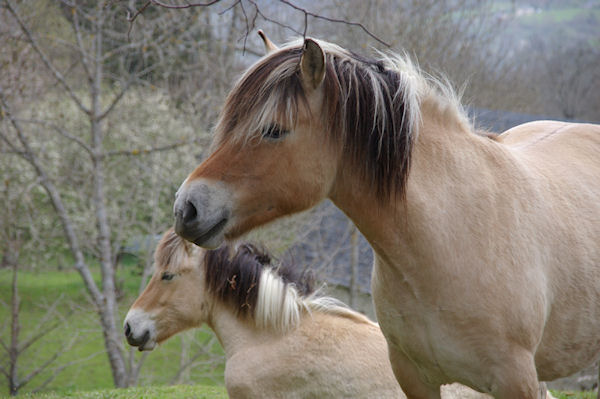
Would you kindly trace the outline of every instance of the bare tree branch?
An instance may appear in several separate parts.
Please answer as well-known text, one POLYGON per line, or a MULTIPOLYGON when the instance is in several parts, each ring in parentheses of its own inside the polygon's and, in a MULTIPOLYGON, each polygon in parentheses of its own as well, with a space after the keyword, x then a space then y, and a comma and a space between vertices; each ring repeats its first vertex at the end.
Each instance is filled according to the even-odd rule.
POLYGON ((44 188, 48 194, 55 209, 60 219, 72 251, 75 257, 75 267, 81 275, 88 290, 97 306, 103 305, 103 295, 98 288, 89 269, 86 264, 76 235, 71 221, 64 206, 60 193, 46 173, 32 149, 16 118, 12 114, 1 88, 0 89, 0 104, 2 105, 4 113, 9 119, 25 152, 23 158, 27 160, 34 169, 40 180, 40 183, 44 188))
POLYGON ((347 20, 327 17, 309 11, 287 0, 278 0, 282 3, 285 4, 294 9, 301 12, 305 14, 305 25, 303 37, 306 35, 307 25, 307 17, 309 16, 316 19, 320 19, 328 22, 337 23, 358 27, 362 30, 373 39, 387 47, 391 47, 391 45, 384 41, 374 34, 368 30, 365 26, 360 23, 348 21, 347 20))
MULTIPOLYGON (((266 21, 272 23, 285 29, 287 29, 299 35, 304 36, 306 35, 291 26, 274 19, 267 16, 262 12, 258 6, 258 4, 253 0, 248 0, 255 8, 255 12, 259 15, 266 21)), ((252 29, 256 26, 252 25, 252 29)), ((249 31, 245 33, 248 35, 249 31)))
POLYGON ((106 116, 110 114, 110 113, 123 97, 130 87, 132 81, 130 78, 124 85, 121 89, 119 93, 113 98, 111 102, 107 107, 101 114, 97 116, 97 119, 100 120, 104 119, 106 116))
POLYGON ((0 373, 4 374, 7 378, 10 378, 9 374, 4 367, 0 365, 0 373))
POLYGON ((10 0, 6 0, 9 12, 11 13, 19 25, 21 29, 27 37, 29 42, 41 59, 45 66, 49 69, 56 79, 63 87, 78 107, 87 114, 91 114, 91 110, 83 105, 82 101, 78 98, 74 91, 66 81, 63 75, 55 67, 42 50, 26 25, 12 4, 10 0))
POLYGON ((185 9, 195 7, 207 7, 215 4, 220 2, 222 0, 214 0, 204 3, 197 3, 175 4, 170 4, 166 3, 156 0, 148 0, 145 4, 132 15, 128 14, 127 19, 130 25, 128 32, 128 38, 133 23, 138 16, 143 13, 146 8, 152 4, 163 8, 174 9, 185 9))
POLYGON ((144 149, 135 149, 127 150, 111 151, 104 154, 105 157, 120 156, 135 156, 144 155, 156 152, 166 151, 170 150, 195 143, 196 143, 201 139, 195 138, 189 140, 178 142, 157 147, 153 147, 144 149))
POLYGON ((32 390, 32 393, 36 393, 40 391, 46 387, 49 383, 55 379, 58 374, 64 370, 64 369, 73 365, 83 363, 99 355, 104 354, 104 351, 99 351, 94 353, 84 358, 70 361, 54 369, 51 375, 45 380, 39 386, 32 390))
POLYGON ((0 336, 0 347, 1 345, 3 349, 8 353, 9 353, 9 349, 8 347, 2 338, 0 336))
MULTIPOLYGON (((20 379, 19 383, 20 387, 24 386, 43 371, 50 365, 62 354, 66 352, 71 349, 74 344, 78 339, 79 335, 75 334, 68 343, 63 345, 55 351, 53 355, 47 359, 47 360, 24 377, 20 379)), ((77 362, 82 361, 82 359, 78 359, 56 368, 55 371, 51 377, 52 379, 61 371, 70 364, 77 362)), ((46 381, 43 385, 47 385, 46 381)))
POLYGON ((49 332, 55 329, 62 324, 58 322, 56 322, 51 324, 47 329, 41 329, 41 326, 38 326, 40 329, 37 333, 31 336, 23 343, 18 347, 18 353, 20 354, 27 350, 30 346, 41 338, 45 336, 49 332))
POLYGON ((75 33, 78 49, 81 55, 81 60, 83 68, 89 82, 93 81, 92 80, 92 76, 91 67, 88 62, 89 56, 85 50, 85 47, 81 36, 81 32, 79 18, 79 12, 75 4, 70 6, 72 7, 73 19, 72 26, 75 33))
MULTIPOLYGON (((302 33, 292 27, 277 20, 266 16, 262 11, 255 0, 246 0, 254 6, 255 10, 255 15, 251 24, 243 6, 243 0, 239 0, 221 13, 228 11, 239 5, 241 7, 244 14, 246 25, 246 34, 244 38, 244 44, 250 31, 255 27, 256 15, 260 15, 265 20, 292 31, 305 37, 308 29, 308 17, 323 20, 329 22, 347 25, 359 28, 370 37, 387 47, 391 47, 391 44, 383 40, 368 29, 361 23, 350 21, 343 19, 327 17, 311 11, 299 6, 288 0, 277 0, 281 3, 304 14, 304 28, 302 33)), ((131 31, 131 25, 135 20, 148 6, 153 5, 164 8, 171 9, 185 9, 195 7, 209 7, 221 1, 217 0, 201 3, 171 4, 156 0, 148 0, 133 16, 128 15, 131 31)))
POLYGON ((69 133, 64 129, 57 125, 48 121, 36 119, 22 119, 20 118, 15 120, 19 121, 17 122, 35 124, 43 126, 48 127, 54 130, 62 136, 74 142, 84 149, 88 154, 93 155, 93 153, 89 145, 82 140, 80 138, 69 133))

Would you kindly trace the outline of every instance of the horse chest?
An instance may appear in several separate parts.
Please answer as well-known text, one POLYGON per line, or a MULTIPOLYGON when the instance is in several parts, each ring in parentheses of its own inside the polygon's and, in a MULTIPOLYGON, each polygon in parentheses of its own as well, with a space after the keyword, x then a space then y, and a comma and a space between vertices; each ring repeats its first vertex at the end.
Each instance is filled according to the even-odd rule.
POLYGON ((390 351, 398 351, 414 365, 425 380, 437 385, 457 381, 472 381, 478 379, 469 369, 478 362, 467 342, 462 339, 465 335, 457 331, 452 319, 444 308, 436 305, 436 300, 426 296, 427 293, 420 289, 418 284, 411 284, 411 280, 387 265, 380 264, 376 261, 374 266, 372 280, 372 292, 378 321, 388 343, 390 351))
POLYGON ((421 297, 419 289, 403 276, 397 275, 376 262, 374 267, 372 281, 372 292, 379 324, 391 347, 396 348, 409 356, 412 360, 424 364, 435 364, 435 348, 440 337, 436 337, 436 326, 439 322, 435 314, 421 297))

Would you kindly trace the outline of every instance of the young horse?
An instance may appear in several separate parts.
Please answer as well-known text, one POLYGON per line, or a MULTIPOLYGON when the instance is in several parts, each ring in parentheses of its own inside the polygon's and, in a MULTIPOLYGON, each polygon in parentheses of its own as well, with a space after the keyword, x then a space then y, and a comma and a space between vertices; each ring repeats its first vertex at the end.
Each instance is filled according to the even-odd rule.
POLYGON ((369 397, 372 393, 377 397, 398 397, 401 392, 388 365, 385 340, 376 325, 363 316, 327 298, 314 296, 310 280, 299 275, 294 268, 283 266, 279 268, 271 267, 269 255, 249 244, 242 245, 234 254, 227 245, 215 251, 205 251, 187 242, 170 230, 163 237, 155 254, 155 272, 147 287, 131 308, 125 319, 125 332, 128 342, 142 350, 152 350, 154 346, 180 331, 207 323, 221 342, 226 354, 225 381, 229 395, 233 398, 369 397))
MULTIPOLYGON (((226 246, 214 251, 205 251, 190 244, 170 230, 164 234, 155 254, 155 273, 147 287, 131 308, 125 319, 125 334, 129 343, 141 350, 152 350, 156 345, 180 331, 207 323, 213 330, 224 348, 226 356, 225 382, 231 398, 324 398, 360 397, 393 398, 404 397, 389 365, 385 340, 377 325, 333 299, 316 295, 310 279, 298 274, 297 269, 287 266, 272 267, 269 255, 250 244, 243 245, 234 253, 226 246)), ((445 388, 444 397, 482 399, 482 395, 456 384, 445 388)))
POLYGON ((227 98, 216 132, 212 153, 180 186, 174 206, 176 232, 203 247, 212 247, 283 215, 310 208, 327 196, 353 220, 375 250, 372 289, 377 317, 387 341, 396 378, 409 398, 439 398, 439 384, 459 382, 500 398, 539 398, 539 380, 550 380, 571 374, 596 360, 600 353, 600 131, 598 125, 540 121, 515 127, 495 139, 476 134, 450 87, 425 76, 403 57, 391 56, 378 61, 363 58, 330 43, 308 39, 273 51, 250 68, 237 83, 227 98))

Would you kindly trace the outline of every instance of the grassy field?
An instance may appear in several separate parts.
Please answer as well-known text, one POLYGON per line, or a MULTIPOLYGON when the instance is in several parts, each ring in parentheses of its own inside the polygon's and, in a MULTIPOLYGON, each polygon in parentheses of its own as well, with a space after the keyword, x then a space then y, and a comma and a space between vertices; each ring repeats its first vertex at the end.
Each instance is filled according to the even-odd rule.
POLYGON ((22 398, 37 399, 53 399, 66 398, 89 399, 161 399, 167 397, 171 399, 227 399, 226 390, 222 387, 195 385, 177 385, 179 386, 156 387, 156 386, 121 389, 116 389, 92 391, 76 391, 68 393, 46 393, 33 395, 27 394, 21 396, 22 398))
MULTIPOLYGON (((114 387, 113 382, 96 313, 88 300, 78 274, 71 271, 22 271, 18 274, 21 305, 22 340, 34 333, 53 301, 61 297, 57 315, 53 320, 59 320, 59 326, 30 347, 22 356, 19 365, 21 376, 25 375, 47 359, 62 345, 73 343, 70 349, 62 354, 55 362, 57 366, 71 362, 75 362, 62 371, 45 389, 63 394, 75 390, 91 390, 114 387)), ((175 337, 148 354, 140 375, 140 384, 145 385, 158 385, 176 382, 195 383, 217 386, 223 384, 224 359, 222 350, 213 334, 205 327, 198 330, 187 332, 175 337), (199 351, 205 352, 178 382, 173 380, 180 364, 182 348, 186 348, 189 356, 199 351)), ((126 268, 120 277, 123 283, 123 295, 119 304, 120 317, 123 318, 129 306, 135 298, 140 277, 126 268)), ((7 304, 10 299, 10 289, 11 271, 0 269, 0 299, 7 304)), ((0 306, 0 335, 6 343, 10 340, 9 311, 5 306, 0 306)), ((49 369, 38 376, 20 392, 28 392, 52 375, 49 369)), ((8 391, 6 379, 0 374, 0 395, 8 391)), ((134 351, 137 360, 141 353, 134 351)))
POLYGON ((553 395, 558 399, 596 399, 598 395, 594 392, 562 392, 552 391, 553 395))

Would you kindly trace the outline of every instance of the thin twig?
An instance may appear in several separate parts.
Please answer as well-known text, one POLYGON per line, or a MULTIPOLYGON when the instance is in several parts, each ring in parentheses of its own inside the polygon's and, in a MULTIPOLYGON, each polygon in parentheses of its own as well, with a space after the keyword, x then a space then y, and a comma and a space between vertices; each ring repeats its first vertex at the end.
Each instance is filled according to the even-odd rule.
POLYGON ((0 373, 4 374, 7 378, 10 378, 10 376, 8 372, 7 372, 5 368, 0 365, 0 373))
POLYGON ((111 112, 120 101, 123 97, 130 87, 133 79, 129 79, 124 85, 121 90, 112 100, 110 104, 101 114, 97 116, 97 120, 99 121, 103 119, 111 113, 111 112))
POLYGON ((208 7, 215 4, 220 2, 222 0, 214 0, 204 3, 197 3, 175 4, 170 4, 164 3, 160 1, 154 0, 148 0, 143 6, 132 15, 128 12, 127 19, 130 25, 128 32, 128 38, 133 23, 138 16, 144 12, 146 8, 152 4, 163 8, 172 9, 185 9, 195 7, 208 7))
POLYGON ((61 322, 53 322, 49 327, 44 329, 40 331, 36 334, 29 337, 25 342, 20 344, 17 350, 19 354, 23 353, 25 351, 34 343, 61 325, 61 322))
MULTIPOLYGON (((349 21, 348 20, 328 17, 312 12, 295 4, 288 0, 278 0, 283 4, 291 8, 304 14, 304 28, 302 33, 291 26, 269 17, 263 13, 255 0, 246 0, 254 6, 256 14, 250 25, 243 6, 243 0, 239 0, 218 14, 221 15, 239 5, 241 6, 246 20, 246 37, 243 39, 246 41, 249 31, 255 27, 256 15, 260 15, 264 20, 275 24, 286 29, 288 29, 297 34, 302 35, 305 39, 308 28, 308 17, 319 19, 329 22, 344 24, 360 28, 364 32, 373 39, 387 47, 391 47, 391 45, 380 38, 365 27, 362 23, 349 21)), ((215 0, 202 3, 168 4, 158 0, 149 0, 132 16, 128 14, 128 19, 131 31, 131 25, 135 20, 148 6, 153 5, 169 9, 185 9, 195 7, 208 7, 220 2, 220 0, 215 0)))
POLYGON ((369 31, 363 24, 357 22, 353 22, 342 19, 332 18, 323 16, 309 11, 287 0, 278 0, 282 3, 285 4, 294 9, 301 12, 305 14, 305 20, 304 37, 307 29, 307 17, 309 16, 314 18, 323 20, 334 23, 339 23, 358 27, 364 31, 368 35, 380 43, 387 47, 391 47, 391 45, 384 41, 374 34, 369 31))
POLYGON ((120 156, 133 156, 146 155, 151 153, 171 150, 180 147, 194 143, 198 141, 197 139, 191 139, 184 141, 178 142, 162 146, 143 149, 120 150, 108 152, 104 154, 105 157, 120 156))
POLYGON ((299 35, 303 35, 303 33, 297 30, 291 26, 266 16, 260 9, 254 0, 248 0, 250 3, 254 5, 257 14, 259 15, 266 21, 274 24, 285 29, 287 29, 299 35))
POLYGON ((79 17, 79 13, 76 5, 72 5, 73 19, 72 26, 74 30, 79 51, 81 55, 81 59, 84 71, 89 81, 91 81, 92 77, 91 68, 88 63, 89 59, 87 52, 85 52, 81 33, 79 17))
POLYGON ((151 3, 158 6, 165 8, 174 9, 183 9, 195 7, 207 7, 215 4, 220 2, 222 0, 215 0, 209 1, 205 3, 190 3, 186 2, 186 4, 179 5, 175 4, 171 4, 165 3, 161 1, 155 0, 150 0, 151 3))
POLYGON ((66 81, 64 77, 55 67, 42 50, 33 36, 29 29, 19 15, 10 0, 5 0, 9 11, 13 16, 26 36, 30 44, 42 60, 44 64, 50 71, 67 92, 72 99, 81 110, 86 114, 90 114, 91 110, 84 106, 81 100, 77 96, 71 86, 66 81))
POLYGON ((134 15, 132 16, 130 12, 128 11, 127 15, 127 19, 130 24, 127 33, 127 37, 129 41, 131 31, 133 26, 133 23, 139 15, 143 13, 146 8, 151 4, 151 1, 147 1, 140 9, 136 11, 134 15))
POLYGON ((87 152, 91 155, 93 155, 91 148, 83 141, 79 138, 69 133, 64 129, 59 126, 47 121, 34 119, 16 119, 18 122, 35 124, 51 128, 64 137, 74 142, 83 148, 87 152))

